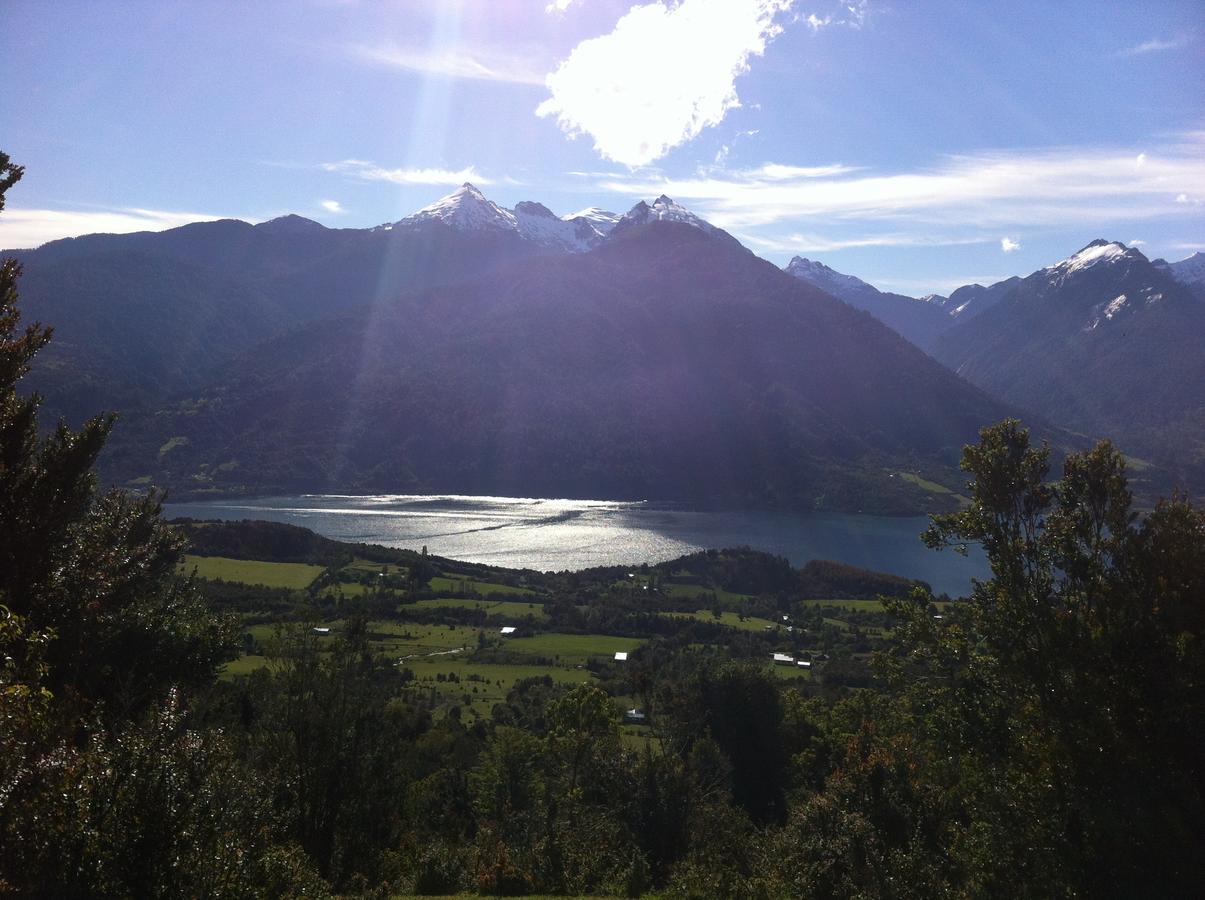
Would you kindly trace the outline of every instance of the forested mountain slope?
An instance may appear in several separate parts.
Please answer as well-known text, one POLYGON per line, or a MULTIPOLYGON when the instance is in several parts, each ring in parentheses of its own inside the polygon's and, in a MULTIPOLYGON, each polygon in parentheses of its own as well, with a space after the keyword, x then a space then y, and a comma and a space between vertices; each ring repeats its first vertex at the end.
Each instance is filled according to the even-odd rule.
POLYGON ((788 276, 733 242, 682 223, 657 221, 623 230, 591 253, 528 258, 471 282, 404 294, 286 334, 257 347, 191 400, 119 428, 107 471, 120 480, 144 479, 189 491, 347 490, 446 491, 503 495, 656 498, 744 505, 904 511, 932 501, 914 484, 894 476, 899 470, 922 470, 958 488, 957 455, 982 425, 1005 416, 1007 408, 968 385, 870 316, 788 276))

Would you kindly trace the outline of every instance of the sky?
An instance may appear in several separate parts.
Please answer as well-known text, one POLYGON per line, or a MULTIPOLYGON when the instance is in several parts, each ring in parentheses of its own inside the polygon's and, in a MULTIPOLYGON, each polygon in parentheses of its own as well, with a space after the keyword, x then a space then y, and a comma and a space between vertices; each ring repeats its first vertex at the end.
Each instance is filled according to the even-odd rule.
POLYGON ((1102 237, 1137 245, 1149 256, 1177 260, 1205 247, 1205 3, 1184 2, 865 0, 303 0, 221 3, 0 0, 0 147, 27 170, 0 214, 0 247, 24 247, 85 232, 161 229, 203 219, 233 217, 255 222, 292 212, 334 227, 366 227, 403 218, 469 180, 502 206, 535 199, 562 215, 593 205, 620 212, 665 193, 781 266, 798 253, 896 292, 919 295, 1035 271, 1102 237))

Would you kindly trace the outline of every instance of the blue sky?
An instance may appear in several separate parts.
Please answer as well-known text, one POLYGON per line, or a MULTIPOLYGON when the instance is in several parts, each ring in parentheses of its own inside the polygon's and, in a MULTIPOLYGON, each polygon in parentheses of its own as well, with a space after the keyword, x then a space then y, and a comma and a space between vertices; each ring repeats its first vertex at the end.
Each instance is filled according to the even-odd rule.
POLYGON ((418 0, 395 2, 118 3, 5 0, 0 6, 0 145, 28 170, 0 218, 0 246, 23 246, 70 234, 166 227, 201 218, 232 216, 255 221, 292 211, 341 228, 397 220, 470 179, 504 206, 533 198, 564 214, 593 204, 619 211, 664 192, 732 232, 758 253, 780 264, 798 252, 891 290, 919 294, 1030 271, 1065 257, 1096 236, 1137 242, 1148 255, 1178 259, 1205 245, 1205 6, 1198 2, 806 2, 802 0, 550 0, 418 0))

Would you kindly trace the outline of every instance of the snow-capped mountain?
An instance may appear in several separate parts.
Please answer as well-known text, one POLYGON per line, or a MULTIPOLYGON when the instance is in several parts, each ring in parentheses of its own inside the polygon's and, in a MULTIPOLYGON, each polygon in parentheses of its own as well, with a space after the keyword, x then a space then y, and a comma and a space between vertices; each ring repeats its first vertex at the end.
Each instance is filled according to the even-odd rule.
POLYGON ((623 218, 618 214, 596 207, 588 207, 577 212, 561 217, 566 221, 573 221, 577 219, 583 219, 590 223, 596 230, 605 235, 623 218))
POLYGON ((1205 252, 1199 251, 1184 259, 1171 263, 1161 259, 1153 261, 1153 265, 1166 271, 1174 278, 1180 282, 1200 288, 1205 287, 1205 252))
POLYGON ((1091 242, 1075 254, 1035 274, 1047 273, 1052 285, 1057 286, 1090 270, 1100 271, 1107 268, 1111 276, 1118 277, 1125 274, 1123 269, 1127 269, 1135 264, 1149 265, 1149 261, 1137 248, 1131 248, 1120 242, 1098 239, 1091 242))
POLYGON ((785 268, 786 272, 792 276, 808 282, 849 303, 853 295, 864 295, 879 294, 879 290, 857 277, 838 272, 821 262, 798 256, 793 257, 785 268))
POLYGON ((928 351, 939 334, 954 323, 940 306, 898 294, 881 291, 857 277, 839 272, 820 262, 795 255, 784 269, 787 274, 813 285, 854 307, 867 311, 911 342, 928 351))
POLYGON ((1205 382, 1205 354, 1201 350, 1201 337, 1205 332, 1205 307, 1188 286, 1174 279, 1166 267, 1155 266, 1138 250, 1116 241, 1096 240, 1060 262, 1021 278, 978 290, 996 293, 992 305, 970 317, 958 316, 955 326, 939 337, 934 352, 936 358, 979 387, 1014 404, 1093 436, 1108 436, 1175 471, 1200 463, 1176 454, 1176 448, 1196 447, 1205 410, 1200 388, 1205 382))
POLYGON ((388 230, 413 231, 435 223, 463 232, 493 231, 514 233, 542 247, 580 253, 596 246, 610 229, 600 229, 589 219, 579 216, 561 219, 541 203, 522 201, 511 211, 486 198, 474 185, 467 182, 455 191, 413 214, 389 226, 388 230))
POLYGON ((621 217, 612 230, 615 234, 656 221, 682 223, 698 228, 710 234, 730 237, 727 233, 716 227, 663 194, 650 204, 644 201, 640 201, 621 217))

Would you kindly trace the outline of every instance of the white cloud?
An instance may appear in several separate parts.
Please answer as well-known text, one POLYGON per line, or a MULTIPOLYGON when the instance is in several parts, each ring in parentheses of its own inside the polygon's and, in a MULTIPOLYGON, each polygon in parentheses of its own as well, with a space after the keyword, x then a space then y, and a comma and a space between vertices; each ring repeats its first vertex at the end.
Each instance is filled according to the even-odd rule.
POLYGON ((869 0, 851 0, 838 4, 838 12, 826 14, 822 16, 812 13, 798 19, 808 25, 814 33, 830 26, 845 26, 857 30, 863 26, 869 14, 869 0))
POLYGON ((433 52, 429 50, 392 44, 356 45, 348 49, 353 57, 373 64, 436 76, 537 85, 543 85, 545 78, 543 69, 536 67, 527 58, 483 51, 473 52, 451 48, 433 52))
POLYGON ((1185 46, 1190 42, 1190 36, 1182 35, 1169 39, 1163 39, 1155 38, 1125 49, 1119 52, 1119 56, 1135 56, 1175 49, 1185 46))
POLYGON ((1145 245, 1147 243, 1145 240, 1137 239, 1132 239, 1127 243, 1132 247, 1137 247, 1145 245))
POLYGON ((1064 148, 1041 151, 1009 151, 947 157, 928 169, 879 174, 841 168, 833 177, 767 177, 766 168, 680 179, 644 176, 602 179, 595 187, 636 197, 652 197, 665 192, 726 229, 750 229, 818 217, 828 220, 872 221, 885 232, 900 232, 900 223, 920 224, 930 228, 944 228, 953 220, 968 228, 1002 230, 1024 225, 1081 226, 1085 223, 1163 217, 1174 211, 1195 214, 1188 196, 1205 195, 1205 155, 1198 144, 1163 147, 1136 169, 1133 150, 1064 148), (1174 208, 1167 200, 1184 190, 1186 200, 1174 208))
POLYGON ((338 214, 344 213, 346 211, 337 200, 323 200, 320 205, 327 211, 331 213, 338 214))
POLYGON ((673 5, 660 1, 630 8, 609 34, 581 42, 545 81, 552 95, 537 107, 537 116, 554 117, 562 129, 572 136, 589 134, 602 157, 634 167, 649 164, 723 119, 729 111, 740 105, 734 79, 748 70, 749 57, 762 55, 768 42, 782 31, 775 17, 790 7, 795 0, 685 0, 673 5))
POLYGON ((1006 236, 1001 239, 1000 244, 1002 252, 1007 253, 1015 252, 1021 248, 1021 244, 1018 242, 1006 236))
POLYGON ((890 290, 912 296, 923 296, 931 293, 947 296, 957 288, 972 284, 991 285, 1007 279, 1016 273, 1010 274, 977 274, 939 278, 917 279, 899 279, 885 278, 877 280, 876 284, 882 289, 890 290))
POLYGON ((779 237, 770 237, 754 234, 739 234, 743 243, 774 253, 799 253, 804 252, 821 253, 868 247, 930 247, 981 244, 990 242, 991 238, 961 236, 929 235, 899 232, 845 237, 830 237, 813 233, 794 233, 779 237))
POLYGON ((754 169, 744 170, 739 173, 742 177, 755 179, 760 178, 776 181, 799 179, 831 177, 846 174, 857 171, 857 167, 851 167, 838 164, 823 166, 805 167, 768 163, 754 169))
POLYGON ((564 13, 576 0, 551 0, 544 9, 548 13, 564 13))
POLYGON ((1189 199, 1188 195, 1184 193, 1181 193, 1176 196, 1175 201, 1176 203, 1185 204, 1189 203, 1189 199))
POLYGON ((496 182, 482 175, 471 166, 456 170, 437 168, 400 168, 388 169, 371 162, 357 159, 348 159, 337 162, 324 163, 319 166, 327 172, 348 174, 361 180, 372 181, 381 181, 404 185, 458 185, 468 181, 478 185, 490 185, 496 182))
POLYGON ((0 249, 24 249, 33 248, 53 240, 96 233, 128 233, 144 231, 160 231, 199 221, 212 221, 228 217, 202 213, 131 208, 104 210, 60 210, 8 207, 0 215, 0 249))

